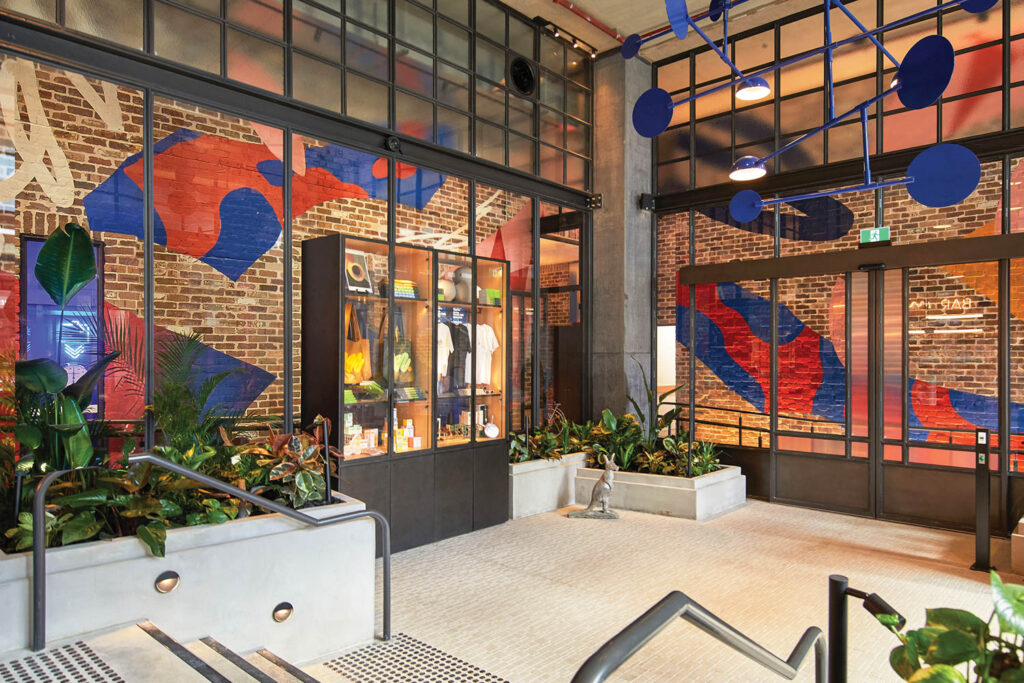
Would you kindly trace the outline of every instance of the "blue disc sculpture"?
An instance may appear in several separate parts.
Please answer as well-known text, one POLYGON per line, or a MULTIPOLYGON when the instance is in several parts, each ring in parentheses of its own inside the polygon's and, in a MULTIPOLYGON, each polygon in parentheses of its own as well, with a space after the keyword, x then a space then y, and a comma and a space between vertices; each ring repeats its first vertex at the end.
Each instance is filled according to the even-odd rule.
POLYGON ((952 8, 960 8, 971 13, 982 13, 992 8, 999 0, 951 0, 870 30, 839 0, 823 0, 826 22, 826 45, 745 75, 728 56, 728 22, 730 9, 748 0, 712 0, 706 15, 713 21, 722 20, 724 34, 721 47, 702 30, 688 12, 685 0, 665 0, 670 28, 644 38, 634 34, 625 39, 621 52, 624 59, 635 57, 644 43, 672 33, 684 40, 692 28, 734 73, 732 79, 676 101, 662 88, 651 88, 639 97, 633 108, 633 127, 643 137, 654 138, 664 132, 672 121, 674 108, 734 86, 737 99, 750 101, 766 97, 772 92, 765 75, 805 60, 825 54, 828 85, 829 119, 825 124, 763 157, 744 156, 736 161, 730 174, 732 181, 751 181, 766 175, 769 161, 855 115, 859 116, 862 130, 864 181, 860 185, 807 194, 765 200, 755 190, 741 190, 732 199, 728 210, 735 221, 746 223, 755 220, 766 206, 819 197, 905 185, 910 195, 921 204, 931 207, 948 207, 963 201, 976 189, 981 177, 980 162, 972 151, 960 145, 940 144, 927 148, 914 158, 904 178, 882 181, 873 180, 870 165, 868 108, 891 94, 896 94, 901 103, 909 109, 922 109, 934 104, 948 87, 954 70, 955 54, 952 44, 942 36, 928 36, 916 42, 900 62, 879 40, 877 35, 952 8), (896 76, 888 89, 841 114, 836 113, 832 63, 834 50, 863 39, 869 40, 896 68, 896 76), (862 32, 839 41, 832 42, 831 12, 834 8, 840 10, 862 32))

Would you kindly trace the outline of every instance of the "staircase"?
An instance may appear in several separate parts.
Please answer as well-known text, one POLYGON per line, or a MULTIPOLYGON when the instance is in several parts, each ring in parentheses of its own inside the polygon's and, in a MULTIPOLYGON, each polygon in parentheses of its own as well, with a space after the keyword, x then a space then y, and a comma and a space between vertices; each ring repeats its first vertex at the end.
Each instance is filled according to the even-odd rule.
POLYGON ((20 658, 0 663, 0 681, 17 681, 21 683, 39 683, 55 681, 72 681, 84 683, 133 683, 137 682, 180 683, 208 681, 214 683, 309 683, 346 680, 319 664, 315 665, 319 678, 284 660, 267 650, 260 650, 242 656, 209 636, 183 645, 149 621, 138 624, 56 646, 38 653, 26 653, 20 658))

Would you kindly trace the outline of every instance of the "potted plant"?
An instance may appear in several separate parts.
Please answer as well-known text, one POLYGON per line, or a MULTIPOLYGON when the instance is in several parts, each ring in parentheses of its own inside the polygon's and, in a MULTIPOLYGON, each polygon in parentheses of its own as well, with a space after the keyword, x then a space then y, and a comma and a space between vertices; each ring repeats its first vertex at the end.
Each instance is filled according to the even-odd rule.
POLYGON ((1016 683, 1024 680, 1024 668, 1022 664, 1024 628, 1024 586, 1004 583, 995 572, 991 572, 990 580, 993 600, 993 611, 987 620, 961 609, 943 608, 926 610, 925 624, 922 628, 905 631, 898 627, 899 615, 878 615, 879 621, 896 635, 900 642, 889 654, 890 667, 904 680, 943 683, 1016 683))
POLYGON ((551 420, 546 424, 527 433, 513 435, 510 446, 509 491, 510 519, 517 519, 559 509, 575 503, 575 471, 584 465, 593 426, 590 422, 582 425, 571 423, 559 409, 555 408, 551 420))

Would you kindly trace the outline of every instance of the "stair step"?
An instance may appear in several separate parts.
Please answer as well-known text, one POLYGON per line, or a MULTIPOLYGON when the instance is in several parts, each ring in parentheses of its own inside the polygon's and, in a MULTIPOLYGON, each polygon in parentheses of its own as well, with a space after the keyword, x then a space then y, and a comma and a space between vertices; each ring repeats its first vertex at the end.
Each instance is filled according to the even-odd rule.
POLYGON ((242 657, 219 642, 211 638, 205 638, 185 644, 186 649, 216 671, 231 683, 277 683, 274 679, 256 668, 242 657))
POLYGON ((288 662, 266 649, 262 649, 247 656, 247 661, 261 671, 267 674, 278 683, 321 683, 319 679, 288 662))

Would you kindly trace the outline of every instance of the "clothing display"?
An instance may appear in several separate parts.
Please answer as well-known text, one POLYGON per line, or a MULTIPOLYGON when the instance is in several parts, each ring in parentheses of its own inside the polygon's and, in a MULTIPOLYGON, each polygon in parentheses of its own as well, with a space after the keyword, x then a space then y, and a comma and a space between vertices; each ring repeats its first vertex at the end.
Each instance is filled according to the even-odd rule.
MULTIPOLYGON (((500 348, 500 344, 493 328, 487 324, 476 324, 476 384, 491 385, 492 355, 500 348)), ((472 366, 467 363, 466 374, 466 383, 470 385, 473 381, 471 374, 472 366)))

